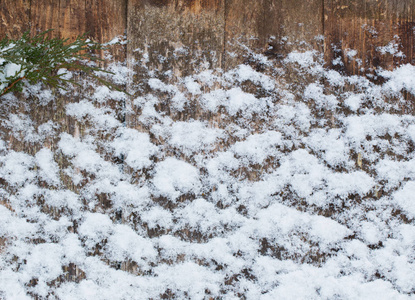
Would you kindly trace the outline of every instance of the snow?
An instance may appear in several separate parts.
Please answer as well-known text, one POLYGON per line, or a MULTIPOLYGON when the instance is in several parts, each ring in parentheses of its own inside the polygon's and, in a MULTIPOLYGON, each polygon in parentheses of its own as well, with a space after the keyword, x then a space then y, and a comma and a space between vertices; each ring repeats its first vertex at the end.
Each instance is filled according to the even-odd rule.
POLYGON ((12 63, 5 62, 5 60, 0 58, 0 65, 2 65, 0 71, 0 91, 3 91, 7 87, 9 82, 10 82, 10 78, 14 78, 18 76, 24 77, 24 71, 22 71, 22 69, 21 65, 19 65, 12 63))
POLYGON ((140 132, 136 130, 121 127, 117 131, 117 135, 114 139, 110 145, 114 150, 114 154, 118 156, 124 155, 126 164, 136 170, 148 167, 152 164, 151 159, 150 161, 151 156, 156 154, 158 150, 157 146, 151 143, 150 139, 148 134, 140 132))
POLYGON ((164 160, 155 166, 155 174, 153 180, 154 187, 157 193, 172 200, 176 200, 180 195, 191 192, 192 193, 198 194, 200 189, 199 171, 195 167, 184 161, 171 157, 169 157, 164 160))
POLYGON ((208 150, 212 148, 218 140, 223 134, 223 130, 216 128, 210 128, 204 123, 199 121, 185 122, 179 122, 181 121, 172 123, 170 130, 170 138, 166 137, 170 145, 179 149, 186 155, 190 155, 204 149, 208 150))
POLYGON ((352 111, 356 112, 360 107, 362 103, 362 99, 363 95, 361 94, 352 94, 346 99, 345 100, 345 105, 349 107, 352 111))
POLYGON ((245 165, 250 163, 254 163, 259 164, 263 163, 266 158, 278 154, 277 148, 282 144, 282 136, 280 132, 273 131, 269 131, 262 134, 254 134, 250 136, 244 141, 240 141, 235 143, 231 149, 236 155, 240 157, 240 161, 245 165))
POLYGON ((34 158, 31 156, 21 152, 13 151, 2 157, 3 166, 0 171, 1 177, 9 184, 13 186, 24 185, 25 182, 29 181, 35 177, 35 174, 29 170, 34 166, 34 158))
POLYGON ((401 66, 396 69, 392 72, 393 71, 384 71, 380 74, 384 77, 390 79, 384 84, 384 88, 391 91, 392 93, 396 93, 404 89, 409 92, 415 95, 415 79, 413 76, 415 70, 415 66, 408 64, 401 66))
POLYGON ((43 148, 37 152, 35 156, 36 162, 39 167, 39 176, 49 184, 52 185, 56 185, 60 183, 59 176, 57 171, 58 167, 57 163, 53 160, 53 154, 51 150, 46 148, 43 148))
MULTIPOLYGON (((378 70, 385 82, 378 85, 361 76, 346 76, 334 70, 325 70, 321 55, 315 51, 295 51, 280 59, 272 59, 248 50, 252 62, 226 71, 207 69, 180 78, 173 71, 158 76, 158 71, 140 67, 140 83, 127 82, 133 71, 120 62, 107 67, 113 74, 104 75, 116 84, 127 85, 132 97, 90 81, 65 93, 74 95, 63 100, 41 84, 25 88, 24 93, 49 114, 41 117, 11 94, 2 97, 0 121, 0 299, 31 299, 35 296, 63 299, 155 299, 163 298, 198 299, 413 299, 415 291, 415 154, 415 119, 411 100, 404 100, 407 93, 415 94, 415 66, 404 65, 388 71, 378 70)), ((394 54, 393 43, 377 51, 394 54)), ((347 56, 352 60, 357 52, 348 48, 347 56)), ((139 64, 147 58, 145 54, 130 65, 139 64)))
POLYGON ((403 187, 398 191, 394 194, 394 199, 400 209, 404 211, 408 216, 411 219, 415 217, 415 203, 414 199, 415 191, 415 184, 414 180, 409 182, 405 183, 403 187))
MULTIPOLYGON (((376 50, 382 54, 384 54, 383 55, 388 53, 394 56, 395 57, 403 57, 405 56, 402 51, 399 51, 399 42, 395 41, 391 41, 385 46, 377 47, 376 50)), ((394 37, 397 39, 399 39, 398 35, 394 37)))
MULTIPOLYGON (((25 75, 25 71, 26 70, 22 69, 22 66, 5 60, 4 58, 0 57, 0 93, 4 92, 4 89, 9 85, 10 81, 10 80, 14 80, 20 77, 24 77, 25 75)), ((4 48, 0 49, 0 55, 2 54, 1 53, 6 51, 15 47, 15 43, 10 43, 4 48)))

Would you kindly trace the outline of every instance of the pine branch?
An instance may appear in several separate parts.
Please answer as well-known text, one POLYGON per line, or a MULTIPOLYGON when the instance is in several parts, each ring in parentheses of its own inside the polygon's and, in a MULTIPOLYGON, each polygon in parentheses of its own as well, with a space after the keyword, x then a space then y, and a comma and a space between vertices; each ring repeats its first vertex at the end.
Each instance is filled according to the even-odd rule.
POLYGON ((24 79, 25 79, 25 76, 21 77, 12 82, 11 84, 4 89, 0 95, 0 97, 6 94, 18 83, 24 79))
POLYGON ((10 92, 21 90, 26 81, 30 84, 35 84, 41 82, 52 87, 64 88, 66 84, 75 82, 63 78, 63 74, 58 74, 58 70, 63 69, 81 71, 87 76, 97 79, 103 84, 111 88, 119 89, 108 81, 98 77, 93 73, 96 71, 113 74, 96 66, 92 66, 88 63, 103 61, 102 59, 93 54, 97 50, 102 50, 106 48, 103 45, 87 39, 85 34, 77 37, 71 44, 68 39, 54 38, 50 38, 46 35, 52 30, 47 30, 31 38, 28 32, 24 33, 20 39, 12 40, 7 37, 0 41, 0 88, 0 97, 10 92), (13 74, 8 74, 8 69, 10 73, 10 66, 14 66, 17 71, 13 74))

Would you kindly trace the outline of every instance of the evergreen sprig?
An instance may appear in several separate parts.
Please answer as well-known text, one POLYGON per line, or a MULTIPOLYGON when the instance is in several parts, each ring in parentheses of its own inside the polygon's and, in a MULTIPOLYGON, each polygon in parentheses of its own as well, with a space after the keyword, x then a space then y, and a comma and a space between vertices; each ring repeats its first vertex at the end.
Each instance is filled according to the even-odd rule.
POLYGON ((95 75, 95 71, 110 73, 96 66, 93 62, 97 62, 102 60, 93 53, 99 50, 103 50, 105 46, 87 39, 85 34, 76 38, 74 42, 68 42, 70 39, 54 38, 49 38, 48 35, 51 30, 48 30, 32 37, 27 31, 20 39, 13 40, 6 37, 0 41, 0 97, 12 91, 21 91, 24 85, 25 81, 32 85, 41 82, 51 87, 64 88, 69 83, 77 84, 76 82, 66 77, 67 72, 61 70, 76 71, 80 71, 87 75, 96 79, 105 85, 117 89, 111 83, 95 75))

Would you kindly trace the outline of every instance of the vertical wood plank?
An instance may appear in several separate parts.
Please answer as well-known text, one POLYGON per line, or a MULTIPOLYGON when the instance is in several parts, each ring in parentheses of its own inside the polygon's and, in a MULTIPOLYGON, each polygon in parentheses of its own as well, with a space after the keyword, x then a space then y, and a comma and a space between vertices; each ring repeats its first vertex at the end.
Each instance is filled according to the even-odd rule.
POLYGON ((138 58, 143 54, 148 55, 148 67, 161 73, 171 70, 178 76, 182 76, 199 69, 203 68, 203 64, 206 63, 213 68, 221 66, 223 49, 224 13, 224 2, 219 0, 175 0, 171 1, 153 0, 129 0, 128 5, 128 24, 127 35, 129 40, 128 51, 129 59, 138 58))
POLYGON ((31 20, 32 26, 31 33, 34 35, 49 29, 55 30, 49 35, 56 37, 60 36, 59 31, 62 26, 59 22, 59 1, 47 0, 40 0, 35 3, 32 3, 31 8, 31 20))
POLYGON ((98 42, 103 43, 107 42, 117 36, 124 35, 126 34, 127 22, 127 0, 85 0, 85 5, 86 9, 85 13, 86 23, 86 32, 98 42))
POLYGON ((284 44, 280 44, 280 50, 284 52, 299 49, 315 49, 320 50, 322 44, 321 39, 323 35, 323 4, 321 0, 268 0, 265 11, 266 13, 266 24, 271 24, 268 28, 267 34, 275 36, 277 42, 284 38, 284 44))
POLYGON ((59 0, 59 24, 62 24, 59 30, 60 36, 65 38, 69 38, 71 39, 86 32, 87 25, 87 21, 85 15, 86 9, 86 5, 85 0, 59 0))
MULTIPOLYGON (((50 29, 56 29, 49 35, 53 37, 68 38, 72 40, 78 36, 87 33, 88 37, 98 42, 106 42, 118 35, 124 35, 126 27, 126 0, 39 0, 31 2, 32 35, 50 29)), ((54 102, 49 104, 40 111, 37 108, 38 104, 36 99, 30 99, 29 105, 30 109, 25 111, 36 124, 41 124, 48 120, 52 120, 61 126, 57 129, 56 136, 58 137, 61 132, 65 132, 75 136, 82 135, 81 125, 73 118, 66 115, 66 104, 76 102, 82 97, 93 90, 83 90, 80 88, 75 88, 70 94, 62 95, 56 92, 54 102)), ((22 151, 33 154, 46 145, 26 145, 12 138, 11 148, 18 151, 22 151)), ((115 49, 111 53, 116 59, 125 60, 125 49, 122 47, 115 49)), ((75 190, 78 188, 68 179, 63 178, 64 184, 70 189, 75 190)), ((109 100, 104 104, 112 106, 115 109, 119 109, 120 104, 116 101, 109 100)), ((58 140, 48 141, 48 146, 55 150, 58 140)), ((68 162, 62 159, 57 162, 62 169, 66 167, 68 162)))
MULTIPOLYGON (((126 36, 127 20, 127 0, 86 0, 86 9, 85 13, 86 23, 86 33, 91 39, 100 43, 106 43, 118 36, 126 36)), ((126 57, 126 46, 118 46, 112 48, 110 53, 116 61, 125 61, 126 57)))
POLYGON ((6 35, 11 38, 18 38, 25 32, 30 30, 30 0, 2 0, 0 3, 0 39, 5 37, 6 35))
POLYGON ((54 37, 67 38, 72 39, 81 34, 85 33, 86 29, 86 23, 85 12, 86 8, 85 4, 85 0, 63 0, 59 1, 49 0, 40 0, 32 3, 31 7, 32 35, 50 29, 54 30, 50 35, 54 37))
POLYGON ((363 74, 365 69, 370 73, 379 68, 389 69, 399 63, 414 63, 414 26, 415 0, 370 0, 366 1, 350 0, 324 0, 324 24, 326 41, 325 50, 325 58, 329 67, 340 68, 350 74, 363 74), (402 51, 405 57, 395 57, 390 53, 381 53, 380 48, 386 46, 391 42, 396 43, 398 47, 397 51, 402 51), (344 66, 333 64, 333 59, 341 60, 344 66), (356 49, 357 53, 349 52, 356 49))
MULTIPOLYGON (((126 11, 127 7, 127 0, 64 0, 60 1, 52 0, 39 0, 31 4, 32 35, 50 29, 55 29, 49 36, 54 37, 68 38, 72 40, 77 36, 81 35, 86 33, 89 38, 100 43, 105 43, 117 36, 126 35, 127 17, 126 11)), ((118 60, 125 60, 126 55, 125 47, 118 47, 111 50, 111 54, 118 60)))
POLYGON ((226 56, 227 68, 230 68, 243 61, 244 52, 243 47, 238 46, 239 42, 247 46, 252 50, 275 55, 279 55, 300 48, 319 48, 320 44, 315 37, 323 35, 323 31, 322 12, 323 12, 322 1, 318 0, 262 0, 253 2, 248 0, 228 0, 226 7, 226 56))
POLYGON ((125 34, 127 20, 126 19, 126 0, 114 1, 116 0, 38 0, 32 2, 31 8, 32 32, 35 33, 50 29, 55 29, 55 36, 66 38, 72 38, 85 33, 98 42, 107 42, 116 36, 125 34))
MULTIPOLYGON (((226 0, 225 17, 226 22, 225 33, 225 68, 229 69, 244 61, 244 53, 245 55, 244 45, 255 51, 261 51, 265 49, 265 46, 269 29, 266 29, 265 18, 265 7, 267 0, 249 1, 251 0, 226 0)), ((279 23, 278 21, 273 23, 272 27, 279 23)))

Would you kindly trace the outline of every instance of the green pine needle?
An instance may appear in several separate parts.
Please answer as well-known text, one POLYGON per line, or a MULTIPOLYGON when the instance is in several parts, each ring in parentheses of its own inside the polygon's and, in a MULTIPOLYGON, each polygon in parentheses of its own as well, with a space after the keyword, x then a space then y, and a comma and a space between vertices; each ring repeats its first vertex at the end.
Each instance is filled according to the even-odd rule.
POLYGON ((21 91, 25 83, 34 84, 41 82, 51 87, 64 89, 68 83, 77 84, 73 80, 69 80, 64 78, 65 73, 57 73, 61 69, 66 69, 70 71, 80 71, 88 76, 96 79, 103 84, 111 88, 122 91, 110 82, 98 77, 93 73, 96 71, 113 74, 100 68, 88 65, 90 61, 98 62, 103 60, 93 54, 95 51, 106 49, 103 45, 87 39, 85 34, 76 38, 74 42, 68 42, 68 39, 56 38, 49 38, 48 33, 52 30, 47 30, 31 38, 28 31, 19 39, 13 40, 6 37, 0 41, 0 97, 10 92, 21 91), (7 74, 7 67, 10 71, 10 66, 14 67, 14 74, 7 74))

